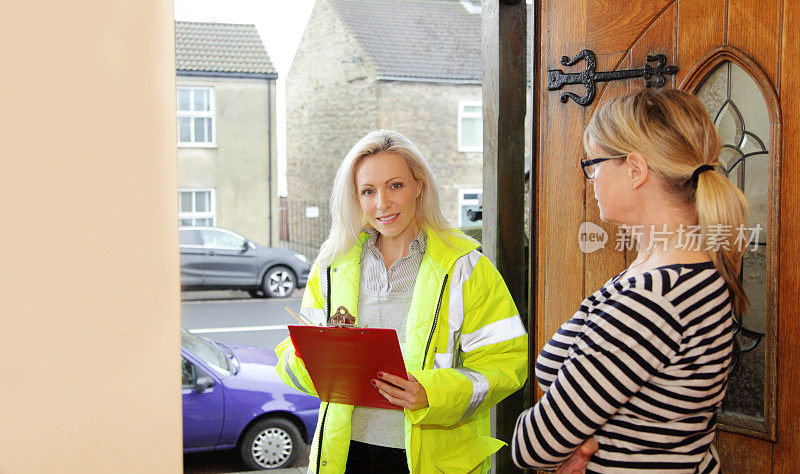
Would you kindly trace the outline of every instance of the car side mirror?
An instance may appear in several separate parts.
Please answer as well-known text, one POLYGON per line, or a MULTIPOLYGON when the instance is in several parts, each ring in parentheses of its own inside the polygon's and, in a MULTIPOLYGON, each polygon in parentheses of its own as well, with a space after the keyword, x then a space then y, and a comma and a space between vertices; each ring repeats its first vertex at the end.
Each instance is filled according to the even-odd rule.
POLYGON ((195 392, 197 393, 201 393, 214 386, 215 386, 215 382, 210 377, 206 376, 201 376, 197 378, 195 392))

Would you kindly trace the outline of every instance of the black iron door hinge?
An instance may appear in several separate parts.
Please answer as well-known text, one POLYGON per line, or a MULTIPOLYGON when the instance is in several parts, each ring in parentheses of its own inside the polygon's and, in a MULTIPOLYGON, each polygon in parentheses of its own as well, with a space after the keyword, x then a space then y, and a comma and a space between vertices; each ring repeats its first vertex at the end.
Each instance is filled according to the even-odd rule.
POLYGON ((573 84, 583 84, 586 88, 586 94, 582 96, 569 92, 562 93, 560 99, 562 103, 566 103, 570 97, 580 105, 585 106, 591 104, 596 94, 595 82, 601 82, 638 77, 642 77, 646 80, 645 87, 663 87, 666 82, 664 75, 674 75, 679 70, 675 65, 666 66, 667 58, 663 53, 646 57, 647 62, 656 62, 655 67, 645 63, 643 68, 606 72, 596 72, 596 57, 593 51, 584 49, 571 59, 565 55, 561 59, 561 64, 565 66, 571 66, 582 60, 586 61, 586 69, 579 73, 565 73, 559 69, 548 70, 548 90, 560 90, 564 85, 573 84))

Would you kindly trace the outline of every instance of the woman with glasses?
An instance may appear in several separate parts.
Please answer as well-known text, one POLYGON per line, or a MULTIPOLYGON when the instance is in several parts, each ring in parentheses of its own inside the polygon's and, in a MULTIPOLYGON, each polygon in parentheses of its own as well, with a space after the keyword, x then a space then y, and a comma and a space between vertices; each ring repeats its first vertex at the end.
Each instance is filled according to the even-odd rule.
POLYGON ((713 443, 717 409, 724 398, 733 340, 733 311, 740 315, 749 304, 738 275, 744 250, 736 231, 743 228, 748 205, 741 191, 716 170, 721 143, 706 110, 696 97, 678 90, 643 90, 611 101, 597 111, 584 131, 584 148, 589 158, 581 162, 584 174, 592 183, 602 220, 632 229, 639 253, 631 265, 582 302, 578 309, 546 345, 536 361, 536 377, 545 394, 536 405, 519 416, 513 441, 513 460, 521 467, 549 470, 561 466, 561 472, 719 472, 720 465, 713 443))
MULTIPOLYGON (((328 325, 338 306, 345 306, 355 318, 356 326, 396 330, 410 380, 379 371, 371 381, 375 391, 401 410, 374 408, 322 402, 309 460, 309 473, 436 473, 440 472, 485 473, 491 468, 490 455, 506 444, 490 436, 490 408, 521 387, 527 377, 527 335, 515 304, 500 274, 478 250, 479 244, 451 225, 442 214, 434 175, 418 149, 403 134, 381 129, 364 136, 343 159, 335 176, 330 204, 333 225, 313 266, 300 311, 312 324, 328 325)), ((280 359, 276 370, 287 384, 315 396, 316 392, 303 361, 288 338, 275 349, 280 359)))

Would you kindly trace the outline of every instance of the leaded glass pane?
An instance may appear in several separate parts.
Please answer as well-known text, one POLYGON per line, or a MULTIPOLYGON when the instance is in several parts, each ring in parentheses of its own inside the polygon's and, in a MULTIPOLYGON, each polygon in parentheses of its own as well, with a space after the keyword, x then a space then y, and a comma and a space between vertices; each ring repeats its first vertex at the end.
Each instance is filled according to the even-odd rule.
POLYGON ((737 315, 740 328, 736 337, 734 364, 729 380, 727 393, 722 410, 759 419, 764 417, 764 397, 766 342, 763 338, 766 329, 767 307, 766 291, 767 279, 767 247, 769 204, 769 158, 770 128, 767 103, 757 84, 740 66, 725 60, 705 80, 696 93, 716 125, 723 148, 720 154, 721 170, 745 194, 750 206, 750 213, 746 224, 748 240, 752 239, 744 255, 741 280, 751 305, 745 314, 737 315))

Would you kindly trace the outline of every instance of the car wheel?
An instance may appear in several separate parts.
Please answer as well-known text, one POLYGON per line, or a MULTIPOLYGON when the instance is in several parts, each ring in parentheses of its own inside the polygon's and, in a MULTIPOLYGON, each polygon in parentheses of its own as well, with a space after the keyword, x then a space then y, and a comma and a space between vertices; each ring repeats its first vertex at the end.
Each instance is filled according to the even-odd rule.
POLYGON ((291 296, 296 286, 296 278, 294 274, 289 268, 282 266, 276 266, 267 271, 263 281, 262 287, 264 294, 270 297, 284 298, 291 296))
POLYGON ((242 440, 240 451, 241 458, 248 468, 261 470, 266 469, 275 469, 288 467, 294 464, 301 449, 300 443, 302 439, 298 428, 291 422, 282 418, 269 418, 259 421, 252 425, 246 432, 242 440))

